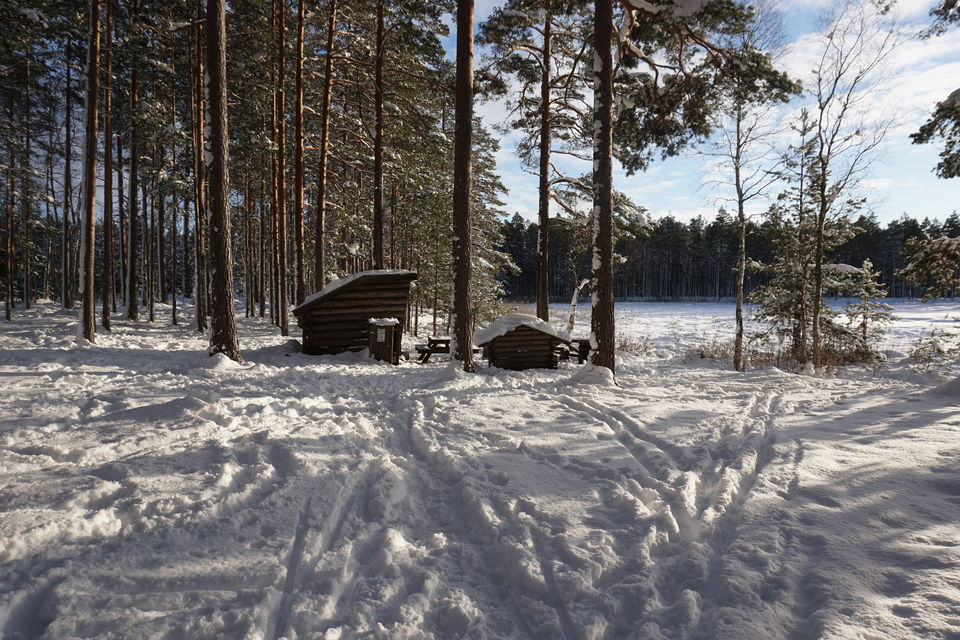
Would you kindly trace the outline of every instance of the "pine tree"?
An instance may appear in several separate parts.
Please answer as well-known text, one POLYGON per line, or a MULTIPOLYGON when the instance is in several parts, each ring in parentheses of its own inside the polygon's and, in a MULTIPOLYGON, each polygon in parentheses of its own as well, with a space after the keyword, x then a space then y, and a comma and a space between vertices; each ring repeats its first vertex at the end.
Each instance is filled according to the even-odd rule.
MULTIPOLYGON (((72 43, 69 39, 65 49, 65 64, 66 68, 65 87, 65 112, 64 125, 65 131, 64 158, 63 198, 61 256, 61 296, 63 308, 72 309, 74 305, 74 292, 72 274, 73 263, 71 219, 73 215, 73 189, 72 185, 73 175, 72 165, 73 151, 72 129, 73 125, 72 100, 72 76, 71 55, 72 43)), ((29 260, 25 261, 29 265, 29 260)))
POLYGON ((242 362, 234 316, 233 264, 231 250, 231 228, 229 194, 229 145, 227 107, 226 42, 226 25, 224 0, 208 0, 206 18, 206 41, 209 103, 208 101, 210 127, 209 152, 207 165, 210 185, 211 237, 211 263, 214 286, 211 291, 212 305, 212 327, 209 354, 221 353, 238 362, 242 362))
POLYGON ((454 296, 453 323, 454 337, 452 353, 453 360, 460 363, 464 371, 470 372, 474 369, 472 345, 471 279, 473 236, 471 226, 471 204, 472 174, 471 170, 473 111, 473 29, 474 5, 473 0, 457 0, 457 51, 453 197, 453 238, 452 249, 454 280, 454 296))
POLYGON ((319 159, 317 169, 317 195, 314 226, 315 232, 315 256, 314 291, 322 290, 326 282, 325 246, 326 238, 326 214, 328 195, 328 169, 330 118, 330 110, 334 77, 334 47, 337 18, 338 0, 329 0, 325 55, 320 117, 321 121, 319 159))
POLYGON ((509 80, 519 80, 519 89, 512 94, 511 127, 525 131, 525 136, 518 146, 522 160, 539 174, 538 188, 537 317, 549 320, 549 293, 548 289, 550 222, 550 201, 556 197, 555 185, 568 183, 551 160, 554 142, 567 145, 555 151, 587 158, 576 151, 586 145, 589 134, 583 126, 585 120, 579 115, 588 107, 583 94, 589 81, 584 70, 588 35, 586 28, 589 23, 582 6, 562 0, 513 0, 497 10, 481 27, 480 43, 492 45, 491 70, 482 74, 491 93, 506 94, 509 80))
POLYGON ((304 227, 304 179, 305 175, 304 158, 304 125, 303 121, 304 111, 304 39, 306 15, 305 10, 305 0, 297 0, 297 20, 295 62, 294 121, 294 222, 295 278, 295 301, 297 305, 302 303, 306 294, 304 227))
POLYGON ((82 324, 83 337, 90 342, 95 342, 96 324, 96 315, 94 289, 95 271, 95 225, 96 175, 98 151, 98 116, 100 29, 99 0, 90 0, 89 9, 89 33, 87 59, 87 85, 85 111, 85 123, 83 175, 83 212, 81 281, 82 285, 82 324))
POLYGON ((770 330, 790 343, 789 358, 803 367, 811 360, 814 316, 818 317, 822 326, 832 324, 836 314, 826 302, 822 292, 831 282, 829 273, 822 272, 819 283, 815 277, 819 245, 821 261, 832 254, 833 250, 852 236, 854 232, 847 216, 860 202, 852 201, 835 209, 836 214, 825 219, 821 232, 821 243, 817 245, 819 201, 818 178, 820 167, 814 118, 804 108, 792 128, 799 140, 788 148, 779 176, 790 185, 767 214, 775 232, 775 260, 762 267, 770 276, 770 282, 754 291, 750 298, 758 304, 757 319, 770 325, 770 330))
POLYGON ((923 300, 952 296, 960 286, 960 237, 950 237, 944 236, 934 237, 928 236, 921 239, 913 238, 907 240, 906 252, 910 257, 908 264, 897 273, 900 277, 924 287, 923 300))
POLYGON ((629 172, 645 168, 655 155, 672 156, 692 141, 710 134, 713 111, 726 85, 736 80, 747 90, 782 81, 782 75, 773 69, 768 57, 751 49, 730 49, 720 39, 743 30, 752 18, 749 8, 730 3, 705 3, 699 0, 682 0, 671 5, 626 0, 623 26, 618 31, 622 63, 614 79, 613 62, 609 61, 610 87, 601 89, 602 75, 607 73, 605 46, 612 46, 612 31, 606 35, 613 9, 599 0, 595 4, 594 35, 595 40, 594 175, 594 284, 593 363, 613 369, 614 326, 613 322, 612 249, 608 252, 605 245, 612 245, 613 230, 611 205, 612 181, 603 167, 606 152, 599 148, 608 134, 605 127, 606 109, 610 109, 617 157, 629 172), (618 88, 617 114, 613 114, 613 82, 618 88))
POLYGON ((895 319, 892 314, 893 307, 878 300, 887 296, 885 288, 879 282, 879 273, 875 271, 871 260, 864 260, 861 267, 849 282, 849 292, 856 300, 846 305, 843 310, 859 337, 858 354, 864 362, 879 361, 881 357, 875 345, 884 334, 884 325, 890 324, 895 319))
POLYGON ((105 39, 104 64, 104 107, 103 142, 104 166, 103 191, 104 195, 103 212, 103 267, 101 280, 102 310, 102 326, 107 331, 111 331, 111 314, 114 309, 115 299, 113 197, 113 155, 112 109, 113 39, 113 0, 106 0, 106 10, 104 34, 105 39))
POLYGON ((593 217, 593 249, 591 339, 591 364, 615 371, 614 347, 613 248, 612 175, 613 111, 612 0, 594 0, 594 126, 593 217))
MULTIPOLYGON (((950 178, 960 175, 960 87, 936 105, 929 120, 915 133, 910 136, 915 144, 929 143, 938 137, 944 139, 944 148, 940 154, 940 161, 935 169, 940 178, 950 178)), ((949 28, 960 21, 960 5, 954 0, 941 0, 929 11, 934 20, 933 24, 925 35, 941 35, 949 28)))

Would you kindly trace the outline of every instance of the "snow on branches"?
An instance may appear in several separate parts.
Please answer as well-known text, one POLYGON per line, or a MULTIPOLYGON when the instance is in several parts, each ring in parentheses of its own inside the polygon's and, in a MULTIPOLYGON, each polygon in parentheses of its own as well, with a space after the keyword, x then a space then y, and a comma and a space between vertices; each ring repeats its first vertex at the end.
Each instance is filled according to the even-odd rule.
POLYGON ((960 284, 960 237, 939 236, 935 238, 928 236, 923 239, 909 239, 906 251, 912 256, 908 265, 899 272, 900 276, 919 285, 928 285, 923 297, 924 300, 949 296, 960 284))

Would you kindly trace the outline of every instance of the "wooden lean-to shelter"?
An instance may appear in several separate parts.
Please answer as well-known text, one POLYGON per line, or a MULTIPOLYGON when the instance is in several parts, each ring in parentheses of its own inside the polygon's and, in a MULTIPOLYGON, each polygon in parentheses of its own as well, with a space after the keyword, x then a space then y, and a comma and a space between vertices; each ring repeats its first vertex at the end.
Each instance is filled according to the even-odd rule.
POLYGON ((302 346, 305 353, 317 355, 340 353, 346 351, 358 351, 368 347, 371 319, 395 318, 399 322, 401 334, 405 325, 411 282, 417 279, 417 272, 403 270, 378 270, 359 272, 329 283, 320 291, 310 296, 293 311, 303 332, 302 346))
POLYGON ((474 341, 478 347, 482 347, 490 365, 504 369, 519 370, 534 368, 557 369, 559 357, 557 347, 561 345, 570 346, 570 342, 567 336, 559 332, 550 324, 534 316, 525 314, 510 314, 475 332, 474 341))

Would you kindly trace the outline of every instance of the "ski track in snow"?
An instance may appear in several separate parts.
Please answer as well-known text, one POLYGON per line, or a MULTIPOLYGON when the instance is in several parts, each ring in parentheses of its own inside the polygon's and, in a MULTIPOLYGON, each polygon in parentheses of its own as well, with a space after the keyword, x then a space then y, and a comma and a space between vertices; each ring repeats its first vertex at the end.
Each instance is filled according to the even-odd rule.
POLYGON ((708 361, 687 361, 681 344, 671 357, 621 357, 617 387, 574 382, 575 365, 556 371, 455 373, 444 364, 387 366, 356 356, 314 358, 297 353, 259 320, 240 320, 247 365, 202 356, 203 338, 184 328, 119 323, 96 347, 77 347, 70 337, 77 321, 45 303, 0 331, 0 374, 7 382, 0 398, 0 584, 0 635, 4 638, 397 638, 461 638, 543 640, 770 638, 960 638, 960 414, 954 397, 933 395, 921 384, 851 372, 848 377, 815 379, 766 369, 737 375, 708 361))

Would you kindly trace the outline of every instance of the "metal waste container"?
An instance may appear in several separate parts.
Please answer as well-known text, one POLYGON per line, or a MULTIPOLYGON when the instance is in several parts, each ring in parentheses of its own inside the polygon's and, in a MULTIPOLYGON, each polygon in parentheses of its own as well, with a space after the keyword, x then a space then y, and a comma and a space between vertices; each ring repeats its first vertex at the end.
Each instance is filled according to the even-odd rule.
POLYGON ((369 340, 368 349, 370 357, 398 366, 401 352, 401 329, 399 320, 395 318, 370 318, 369 323, 369 340))

